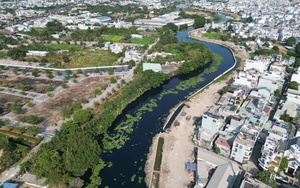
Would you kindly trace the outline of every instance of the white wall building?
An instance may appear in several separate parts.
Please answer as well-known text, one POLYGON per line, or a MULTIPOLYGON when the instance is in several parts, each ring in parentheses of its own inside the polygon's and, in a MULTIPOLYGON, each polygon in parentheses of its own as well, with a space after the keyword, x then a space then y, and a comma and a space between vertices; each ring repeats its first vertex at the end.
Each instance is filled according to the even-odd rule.
POLYGON ((221 124, 221 117, 217 115, 207 112, 205 112, 202 117, 202 128, 211 132, 211 133, 215 133, 219 131, 221 124))
POLYGON ((251 70, 249 69, 254 69, 260 72, 261 73, 262 73, 266 70, 267 70, 268 67, 270 63, 270 61, 253 60, 251 60, 247 59, 245 64, 244 71, 251 70))
POLYGON ((232 149, 231 153, 230 158, 240 163, 245 164, 250 158, 252 154, 253 148, 258 137, 259 133, 258 129, 254 126, 248 125, 243 125, 243 126, 235 139, 233 143, 232 149))
POLYGON ((296 172, 300 165, 300 139, 299 137, 294 139, 296 141, 295 143, 291 143, 288 149, 284 152, 284 156, 287 157, 288 161, 288 167, 286 168, 286 172, 290 173, 294 175, 295 175, 296 172))
POLYGON ((286 129, 276 125, 274 125, 269 131, 269 135, 266 140, 262 148, 261 152, 261 156, 258 160, 259 164, 264 170, 268 170, 277 172, 283 155, 284 148, 280 148, 286 146, 283 144, 287 141, 288 137, 288 134, 286 129))

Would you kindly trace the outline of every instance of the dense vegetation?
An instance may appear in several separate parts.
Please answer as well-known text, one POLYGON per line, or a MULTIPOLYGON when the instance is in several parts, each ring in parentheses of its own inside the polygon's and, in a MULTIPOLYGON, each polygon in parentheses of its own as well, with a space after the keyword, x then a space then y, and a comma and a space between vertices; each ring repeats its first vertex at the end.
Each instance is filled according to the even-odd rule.
MULTIPOLYGON (((92 174, 86 187, 96 187, 101 184, 101 178, 99 174, 103 168, 107 165, 100 157, 103 152, 111 151, 112 149, 121 147, 128 138, 124 135, 132 130, 131 125, 138 120, 141 114, 148 110, 150 111, 156 105, 155 100, 139 109, 137 117, 129 117, 119 130, 117 135, 111 135, 108 130, 117 117, 127 105, 150 89, 159 87, 162 83, 170 78, 171 74, 155 73, 152 71, 142 71, 142 67, 140 63, 134 71, 136 75, 132 81, 118 92, 116 92, 94 111, 90 109, 73 108, 72 106, 61 109, 61 113, 66 117, 72 116, 72 120, 64 123, 53 139, 49 142, 43 145, 36 155, 28 162, 27 161, 25 166, 40 177, 47 177, 47 180, 50 185, 70 185, 73 180, 83 175, 88 169, 92 169, 92 174)), ((161 47, 168 49, 172 49, 177 52, 181 60, 188 58, 182 65, 179 73, 184 74, 205 66, 212 62, 213 58, 212 54, 204 45, 189 43, 179 43, 175 36, 177 29, 171 23, 160 31, 161 39, 157 48, 161 47)), ((181 88, 193 86, 190 84, 185 84, 189 86, 183 86, 181 88)))
POLYGON ((165 57, 161 57, 159 56, 155 58, 153 62, 160 63, 165 63, 166 61, 170 62, 173 61, 177 62, 184 61, 184 63, 179 67, 178 74, 186 74, 190 72, 206 66, 213 61, 214 54, 206 47, 202 44, 198 43, 178 42, 178 39, 174 36, 178 28, 173 24, 169 23, 160 30, 160 40, 158 44, 147 53, 151 53, 157 51, 170 53, 175 54, 165 57))
POLYGON ((170 78, 170 75, 159 73, 155 73, 151 71, 145 71, 137 74, 132 82, 127 86, 122 88, 122 95, 116 95, 110 100, 104 102, 103 109, 100 113, 100 115, 93 115, 90 110, 83 110, 77 107, 73 115, 73 119, 63 124, 60 130, 50 142, 42 146, 41 150, 37 154, 28 165, 31 170, 40 177, 48 177, 48 183, 52 185, 63 184, 69 184, 75 177, 82 176, 86 170, 93 167, 93 173, 89 187, 94 187, 102 183, 99 175, 100 171, 105 167, 105 163, 102 161, 100 156, 103 151, 109 150, 118 146, 102 141, 105 137, 107 140, 108 129, 116 118, 129 103, 148 90, 159 86, 166 80, 170 78))

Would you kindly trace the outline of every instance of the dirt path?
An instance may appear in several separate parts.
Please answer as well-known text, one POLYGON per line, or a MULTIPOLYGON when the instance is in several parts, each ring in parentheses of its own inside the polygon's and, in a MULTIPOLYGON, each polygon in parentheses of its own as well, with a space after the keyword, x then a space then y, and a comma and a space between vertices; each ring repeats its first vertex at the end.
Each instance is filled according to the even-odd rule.
MULTIPOLYGON (((190 181, 193 181, 193 173, 188 173, 185 169, 185 162, 194 162, 195 159, 193 153, 193 149, 195 146, 192 141, 195 126, 193 124, 193 120, 187 121, 185 117, 189 115, 192 117, 197 116, 201 116, 217 100, 219 96, 218 91, 227 84, 225 82, 221 82, 212 85, 207 89, 202 92, 186 103, 186 106, 182 110, 177 117, 174 122, 177 120, 180 124, 180 125, 176 127, 172 125, 170 133, 161 133, 161 137, 164 137, 163 155, 160 174, 159 183, 159 187, 164 188, 183 187, 187 187, 190 181)), ((148 158, 145 169, 147 175, 145 180, 148 186, 152 170, 155 157, 154 152, 152 152, 157 150, 152 146, 149 153, 148 158)), ((156 140, 157 138, 153 139, 156 140)))

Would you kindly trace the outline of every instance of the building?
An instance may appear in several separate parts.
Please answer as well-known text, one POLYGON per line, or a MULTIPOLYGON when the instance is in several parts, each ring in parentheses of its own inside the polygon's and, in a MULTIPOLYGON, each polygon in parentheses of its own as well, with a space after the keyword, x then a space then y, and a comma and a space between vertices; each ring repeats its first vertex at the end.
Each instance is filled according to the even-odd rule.
POLYGON ((209 112, 205 112, 202 117, 202 122, 201 126, 202 128, 207 130, 213 133, 215 133, 219 131, 221 124, 221 117, 217 115, 213 114, 209 112))
POLYGON ((247 59, 245 64, 244 71, 251 70, 249 69, 254 69, 260 72, 261 73, 262 73, 267 70, 268 67, 270 63, 270 61, 253 60, 251 60, 247 59))
POLYGON ((261 156, 258 160, 259 164, 259 166, 263 168, 263 170, 268 170, 276 172, 278 171, 281 160, 282 159, 288 137, 288 134, 287 129, 277 125, 273 125, 269 131, 269 135, 266 140, 261 150, 261 156))
POLYGON ((285 156, 288 160, 288 166, 285 171, 285 172, 290 174, 295 175, 300 165, 300 137, 295 137, 297 138, 291 139, 289 140, 287 148, 284 153, 284 158, 285 156))
POLYGON ((219 134, 219 136, 215 143, 215 146, 220 149, 220 153, 218 153, 226 157, 229 157, 230 155, 232 144, 235 137, 236 136, 232 133, 225 131, 220 131, 219 134))
POLYGON ((256 141, 259 135, 259 131, 258 127, 252 125, 244 124, 234 140, 231 153, 230 158, 238 162, 243 164, 247 162, 250 158, 252 154, 253 149, 256 141))
POLYGON ((161 65, 158 63, 143 63, 143 71, 150 70, 152 70, 154 72, 161 72, 162 70, 161 65))
POLYGON ((26 56, 45 56, 49 53, 46 51, 37 51, 29 50, 26 54, 26 56))
POLYGON ((237 163, 226 158, 218 155, 214 153, 201 148, 198 148, 197 157, 197 175, 195 188, 204 188, 202 187, 211 188, 221 188, 225 187, 230 188, 235 184, 235 181, 239 173, 239 168, 237 163))

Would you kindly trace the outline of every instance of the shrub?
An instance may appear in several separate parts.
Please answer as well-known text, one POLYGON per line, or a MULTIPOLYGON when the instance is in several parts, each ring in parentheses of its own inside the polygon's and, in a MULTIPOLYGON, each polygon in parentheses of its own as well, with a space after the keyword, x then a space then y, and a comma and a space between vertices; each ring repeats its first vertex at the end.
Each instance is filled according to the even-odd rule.
POLYGON ((23 110, 21 105, 16 103, 12 103, 11 106, 11 111, 16 114, 20 114, 22 111, 23 110))

